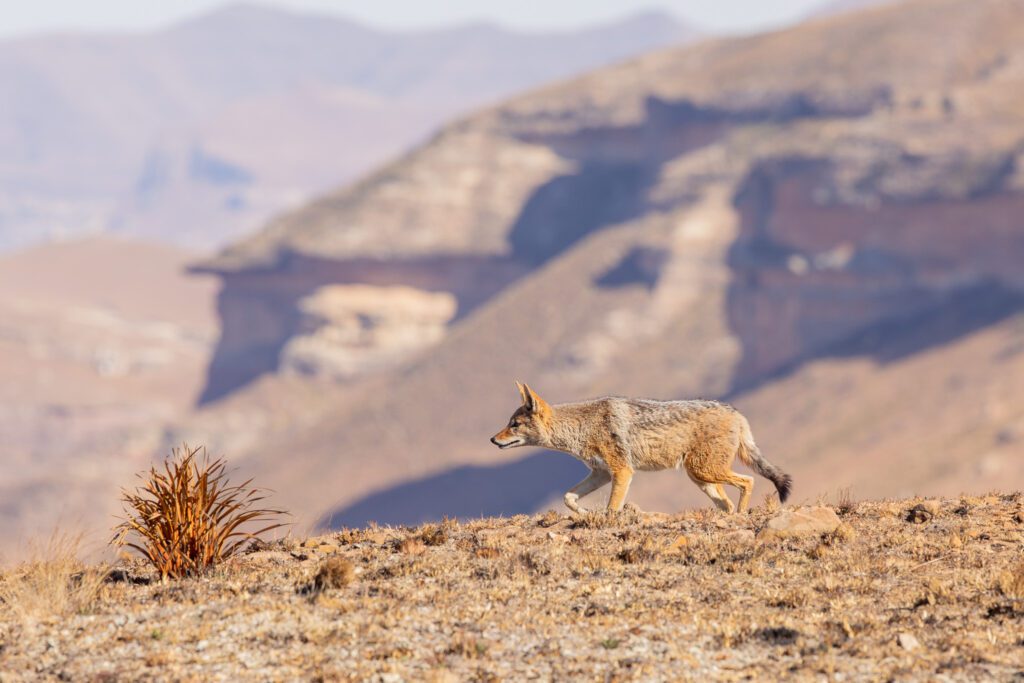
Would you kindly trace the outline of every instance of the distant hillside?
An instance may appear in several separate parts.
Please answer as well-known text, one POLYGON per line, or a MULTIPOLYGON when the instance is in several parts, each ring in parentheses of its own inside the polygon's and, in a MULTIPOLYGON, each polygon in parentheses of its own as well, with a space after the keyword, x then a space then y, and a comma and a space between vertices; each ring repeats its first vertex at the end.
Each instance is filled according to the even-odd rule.
MULTIPOLYGON (((357 183, 274 220, 265 231, 228 249, 202 267, 223 278, 220 308, 223 330, 203 400, 217 402, 180 429, 247 456, 247 469, 272 482, 291 507, 327 524, 391 517, 406 492, 433 502, 406 513, 439 516, 460 506, 470 490, 482 514, 533 509, 582 473, 565 455, 557 472, 534 452, 497 452, 487 441, 517 404, 512 379, 526 379, 553 401, 611 393, 669 397, 722 396, 747 410, 768 454, 793 471, 802 498, 854 484, 861 495, 1024 484, 1007 463, 1023 417, 1019 354, 1024 257, 1022 152, 1024 148, 1024 5, 993 0, 915 1, 812 22, 789 30, 663 51, 529 94, 455 123, 401 160, 357 183), (298 377, 333 388, 320 410, 296 409, 281 382, 298 377), (226 417, 257 416, 267 432, 220 428, 226 417), (438 315, 431 295, 454 298, 459 307, 451 320, 438 315), (401 291, 409 315, 375 314, 401 291), (359 364, 387 352, 391 365, 359 364), (478 493, 487 480, 494 495, 478 493), (345 302, 325 312, 325 301, 345 302)), ((667 510, 700 499, 686 480, 668 473, 643 477, 635 488, 640 505, 667 510)))
POLYGON ((521 34, 486 24, 417 32, 384 32, 332 17, 295 14, 242 3, 159 32, 147 34, 83 34, 34 37, 0 42, 0 223, 0 249, 61 237, 109 231, 207 249, 257 227, 267 216, 358 175, 402 152, 452 115, 528 88, 692 38, 695 33, 663 14, 641 14, 616 23, 570 33, 521 34))
POLYGON ((810 18, 831 16, 860 10, 873 7, 890 4, 906 0, 828 0, 808 14, 810 18))
POLYGON ((183 266, 197 255, 176 248, 105 238, 44 246, 0 257, 0 441, 5 449, 0 468, 0 555, 9 559, 17 541, 48 537, 57 526, 104 536, 115 511, 117 487, 146 465, 154 450, 160 448, 164 424, 181 419, 196 398, 217 332, 215 309, 216 282, 209 278, 187 277, 183 266))

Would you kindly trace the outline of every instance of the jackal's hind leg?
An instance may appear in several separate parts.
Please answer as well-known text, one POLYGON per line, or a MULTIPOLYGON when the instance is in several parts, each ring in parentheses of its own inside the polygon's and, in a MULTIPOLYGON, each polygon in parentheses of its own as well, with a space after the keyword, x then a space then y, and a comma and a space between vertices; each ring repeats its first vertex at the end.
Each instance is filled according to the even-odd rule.
MULTIPOLYGON (((753 477, 738 474, 734 472, 730 472, 724 482, 739 489, 740 491, 740 497, 738 507, 738 512, 744 512, 748 509, 750 500, 754 486, 754 481, 753 477)), ((721 485, 719 487, 721 491, 721 485)))
POLYGON ((698 482, 698 485, 701 489, 715 504, 719 509, 727 513, 732 513, 734 509, 733 503, 725 494, 724 490, 720 484, 714 483, 706 483, 698 482))
POLYGON ((587 512, 584 508, 578 504, 578 500, 607 484, 611 480, 611 476, 607 471, 595 469, 583 480, 569 490, 564 496, 564 502, 567 507, 574 512, 578 513, 587 512))

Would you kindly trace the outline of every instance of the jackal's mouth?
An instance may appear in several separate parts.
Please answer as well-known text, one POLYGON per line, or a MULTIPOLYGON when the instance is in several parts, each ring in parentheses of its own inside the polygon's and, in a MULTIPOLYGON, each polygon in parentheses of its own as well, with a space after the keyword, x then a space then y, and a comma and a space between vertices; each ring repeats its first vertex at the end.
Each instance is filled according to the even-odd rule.
POLYGON ((502 450, 525 444, 525 439, 517 436, 509 441, 505 442, 500 441, 496 438, 493 438, 490 440, 502 450))

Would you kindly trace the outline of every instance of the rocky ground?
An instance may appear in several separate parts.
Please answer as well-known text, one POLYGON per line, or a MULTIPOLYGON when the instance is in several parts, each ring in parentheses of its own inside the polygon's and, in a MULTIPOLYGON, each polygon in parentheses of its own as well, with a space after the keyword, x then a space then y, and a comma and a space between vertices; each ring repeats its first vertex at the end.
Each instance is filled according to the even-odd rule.
POLYGON ((714 680, 1015 680, 1024 674, 1024 498, 1018 493, 933 501, 838 502, 834 507, 779 511, 768 502, 748 515, 725 516, 705 509, 671 516, 641 513, 527 516, 445 523, 414 528, 365 528, 305 540, 288 538, 253 549, 200 578, 160 582, 138 561, 125 561, 111 570, 56 561, 7 569, 0 584, 0 681, 61 680, 714 680))

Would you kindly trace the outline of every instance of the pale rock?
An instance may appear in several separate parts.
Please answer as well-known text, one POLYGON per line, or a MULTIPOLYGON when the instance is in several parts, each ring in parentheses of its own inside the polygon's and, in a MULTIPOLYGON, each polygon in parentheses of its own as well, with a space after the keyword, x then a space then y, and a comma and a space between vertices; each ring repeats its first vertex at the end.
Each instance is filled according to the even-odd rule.
POLYGON ((833 509, 822 506, 814 506, 804 508, 784 510, 771 519, 767 524, 757 535, 761 538, 786 538, 817 535, 834 531, 842 523, 833 509))

